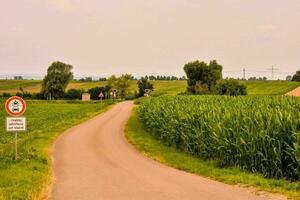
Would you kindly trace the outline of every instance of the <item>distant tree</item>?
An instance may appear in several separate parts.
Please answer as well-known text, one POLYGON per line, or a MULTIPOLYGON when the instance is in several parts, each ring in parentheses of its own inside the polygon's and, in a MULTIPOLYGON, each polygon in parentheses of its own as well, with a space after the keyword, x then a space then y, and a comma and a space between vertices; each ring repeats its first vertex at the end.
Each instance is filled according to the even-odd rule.
POLYGON ((85 82, 92 82, 93 81, 92 77, 86 77, 85 80, 85 82))
POLYGON ((132 81, 134 77, 130 74, 125 74, 121 75, 117 80, 115 85, 119 90, 121 98, 122 97, 123 97, 128 94, 131 83, 131 81, 132 81))
POLYGON ((194 93, 196 93, 196 87, 198 87, 202 85, 201 87, 206 88, 206 85, 209 91, 212 91, 218 80, 222 79, 222 66, 218 64, 216 60, 210 61, 210 63, 208 64, 204 62, 199 62, 198 60, 196 61, 185 64, 184 69, 185 72, 187 76, 188 82, 188 90, 194 93))
POLYGON ((295 75, 292 77, 292 81, 295 81, 300 82, 300 71, 297 71, 295 75))
POLYGON ((150 75, 149 78, 149 80, 156 80, 156 77, 152 75, 150 75))
POLYGON ((21 76, 14 76, 14 80, 23 80, 23 77, 21 76))
POLYGON ((107 80, 108 81, 107 84, 110 88, 115 87, 116 87, 117 77, 114 75, 110 76, 107 80))
POLYGON ((291 81, 292 80, 292 76, 290 75, 289 74, 286 78, 287 81, 291 81))
POLYGON ((147 79, 142 77, 137 83, 139 89, 138 96, 140 97, 144 96, 146 88, 147 89, 153 90, 154 89, 153 84, 150 83, 147 79))
POLYGON ((71 71, 73 67, 71 65, 62 63, 63 62, 53 62, 47 71, 47 75, 44 77, 42 85, 42 93, 45 97, 46 98, 56 99, 63 98, 65 94, 65 90, 68 84, 72 79, 73 78, 73 74, 71 71))
POLYGON ((105 81, 108 80, 104 77, 101 77, 100 76, 99 81, 105 81))
POLYGON ((247 90, 246 86, 237 80, 231 79, 225 79, 217 81, 216 88, 217 94, 222 95, 238 96, 241 95, 247 95, 247 90))

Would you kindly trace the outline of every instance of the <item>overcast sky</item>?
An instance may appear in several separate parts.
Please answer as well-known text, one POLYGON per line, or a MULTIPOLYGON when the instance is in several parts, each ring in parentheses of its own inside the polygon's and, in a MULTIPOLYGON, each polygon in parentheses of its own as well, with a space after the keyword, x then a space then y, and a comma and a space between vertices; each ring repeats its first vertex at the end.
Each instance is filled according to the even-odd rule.
POLYGON ((271 72, 262 72, 273 66, 278 69, 276 77, 282 77, 289 72, 300 70, 300 0, 105 0, 0 0, 0 74, 24 73, 31 74, 45 74, 47 68, 52 62, 57 60, 73 65, 75 75, 85 75, 106 76, 111 74, 130 73, 137 75, 152 74, 183 75, 183 64, 197 59, 205 61, 216 59, 224 66, 225 75, 242 76, 242 69, 246 68, 247 75, 271 75, 271 72))

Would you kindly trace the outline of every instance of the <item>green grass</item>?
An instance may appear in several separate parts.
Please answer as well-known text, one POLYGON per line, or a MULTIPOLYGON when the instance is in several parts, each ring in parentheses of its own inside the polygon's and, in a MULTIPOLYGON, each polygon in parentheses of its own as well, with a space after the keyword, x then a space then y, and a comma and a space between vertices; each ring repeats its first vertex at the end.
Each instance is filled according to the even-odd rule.
POLYGON ((172 167, 189 172, 214 179, 228 184, 239 185, 246 187, 254 187, 258 190, 269 191, 269 192, 280 193, 286 195, 292 199, 300 199, 300 185, 297 181, 293 183, 282 179, 267 179, 259 174, 249 173, 237 168, 219 168, 214 161, 205 161, 178 150, 172 147, 168 147, 158 140, 157 140, 149 133, 144 129, 137 113, 137 109, 135 108, 126 126, 125 134, 129 142, 145 155, 153 159, 172 167))
POLYGON ((287 93, 300 86, 300 82, 279 81, 244 81, 245 85, 246 83, 248 94, 251 95, 282 95, 287 93))
POLYGON ((102 108, 100 108, 100 102, 95 102, 83 103, 75 101, 70 102, 64 101, 28 101, 26 115, 28 122, 28 131, 23 133, 19 133, 19 156, 16 162, 13 157, 14 153, 14 135, 5 131, 4 123, 6 114, 4 110, 4 102, 1 102, 0 117, 0 148, 0 199, 12 199, 16 200, 31 199, 40 199, 42 195, 48 195, 47 189, 51 183, 52 178, 51 173, 50 147, 57 136, 67 129, 102 112, 107 110, 109 106, 113 102, 104 102, 102 108))
POLYGON ((42 81, 36 80, 0 80, 0 90, 5 90, 16 89, 29 87, 34 86, 42 83, 40 82, 42 81))
MULTIPOLYGON (((276 81, 243 81, 246 85, 248 89, 248 95, 283 95, 299 86, 300 86, 300 82, 276 81)), ((19 91, 19 88, 22 87, 25 91, 33 93, 34 92, 40 92, 41 88, 41 81, 31 80, 23 80, 19 81, 9 80, 0 80, 0 93, 7 92, 14 94, 19 91)), ((157 80, 159 81, 151 81, 154 85, 154 89, 153 96, 168 95, 175 95, 182 92, 186 90, 187 85, 186 81, 163 81, 157 80)), ((93 87, 99 86, 103 86, 107 83, 106 81, 100 82, 87 82, 85 83, 72 81, 69 85, 67 89, 75 88, 76 89, 82 89, 87 90, 93 87)), ((133 92, 137 89, 137 85, 135 80, 131 82, 130 90, 133 92)))

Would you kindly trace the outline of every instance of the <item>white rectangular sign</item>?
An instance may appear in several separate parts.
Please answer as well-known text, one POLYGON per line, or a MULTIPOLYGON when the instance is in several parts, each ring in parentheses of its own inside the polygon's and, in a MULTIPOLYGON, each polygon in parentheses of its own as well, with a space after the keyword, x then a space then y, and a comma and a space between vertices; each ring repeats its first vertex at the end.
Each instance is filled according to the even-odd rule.
POLYGON ((11 132, 27 131, 26 130, 27 128, 26 117, 7 117, 6 120, 6 131, 11 132))

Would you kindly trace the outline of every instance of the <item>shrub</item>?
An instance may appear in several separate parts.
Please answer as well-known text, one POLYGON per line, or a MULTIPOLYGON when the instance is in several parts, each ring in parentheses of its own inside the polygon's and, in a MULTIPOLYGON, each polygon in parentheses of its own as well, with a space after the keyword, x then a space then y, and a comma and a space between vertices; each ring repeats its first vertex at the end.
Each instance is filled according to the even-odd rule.
POLYGON ((8 93, 4 92, 3 94, 2 92, 2 97, 4 98, 8 98, 12 96, 10 93, 8 93))
POLYGON ((104 87, 95 87, 90 89, 89 88, 88 93, 90 93, 91 97, 91 99, 95 100, 99 100, 100 98, 99 99, 99 95, 102 91, 104 93, 106 92, 104 87))
POLYGON ((82 97, 82 93, 85 92, 79 89, 69 89, 66 94, 66 99, 72 100, 77 99, 81 99, 82 97))
POLYGON ((217 82, 216 89, 217 94, 222 95, 238 96, 243 95, 247 95, 247 90, 245 85, 236 80, 232 79, 222 79, 224 80, 220 80, 217 82))

